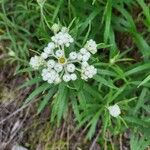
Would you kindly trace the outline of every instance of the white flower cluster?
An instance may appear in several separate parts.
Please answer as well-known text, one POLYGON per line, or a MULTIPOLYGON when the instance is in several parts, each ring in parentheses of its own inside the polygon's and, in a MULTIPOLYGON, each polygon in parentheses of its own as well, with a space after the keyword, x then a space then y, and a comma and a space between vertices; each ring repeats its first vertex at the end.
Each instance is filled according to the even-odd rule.
POLYGON ((116 104, 112 106, 109 106, 108 109, 111 116, 116 117, 118 117, 121 113, 121 111, 118 105, 116 104))
POLYGON ((40 66, 44 65, 45 61, 42 57, 36 55, 30 59, 30 64, 32 67, 32 68, 36 70, 39 69, 40 66))
POLYGON ((73 81, 75 81, 78 77, 80 72, 81 78, 81 79, 86 80, 93 77, 97 72, 97 70, 94 66, 89 64, 88 62, 91 57, 91 54, 95 54, 97 51, 97 44, 92 40, 87 41, 83 49, 82 47, 79 52, 73 51, 68 54, 68 52, 66 52, 65 47, 69 47, 72 42, 73 44, 74 40, 70 34, 69 35, 68 30, 66 27, 62 27, 60 31, 57 25, 56 27, 56 25, 52 28, 55 34, 51 39, 53 41, 49 43, 48 44, 44 49, 40 56, 35 56, 31 58, 30 63, 33 69, 38 69, 42 66, 43 66, 41 74, 44 81, 46 81, 51 84, 52 83, 59 84, 62 80, 66 82, 73 81), (55 28, 57 27, 57 31, 55 28))
POLYGON ((72 44, 74 40, 73 39, 71 36, 72 35, 70 35, 65 31, 61 30, 63 31, 61 31, 51 38, 53 42, 57 45, 63 46, 63 45, 67 47, 69 47, 71 42, 72 44))

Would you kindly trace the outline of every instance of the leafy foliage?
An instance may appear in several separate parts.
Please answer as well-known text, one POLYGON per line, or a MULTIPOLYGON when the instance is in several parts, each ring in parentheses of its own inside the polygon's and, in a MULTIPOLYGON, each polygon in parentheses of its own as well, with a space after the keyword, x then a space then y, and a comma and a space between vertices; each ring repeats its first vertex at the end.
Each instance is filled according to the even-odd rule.
POLYGON ((1 0, 0 3, 1 7, 0 10, 0 39, 3 41, 8 41, 8 45, 6 48, 9 55, 7 61, 11 63, 15 62, 16 68, 16 73, 27 75, 27 81, 20 88, 35 85, 35 87, 28 96, 25 102, 26 103, 33 101, 36 97, 40 98, 38 113, 40 113, 47 106, 51 106, 51 122, 57 122, 57 125, 60 125, 62 119, 65 119, 70 109, 74 112, 74 117, 78 128, 85 127, 87 130, 87 137, 91 139, 96 134, 97 130, 102 130, 102 138, 105 142, 105 136, 109 130, 114 135, 121 133, 128 128, 133 129, 137 129, 145 136, 139 139, 137 135, 132 135, 130 143, 131 150, 144 150, 148 145, 150 141, 145 141, 144 137, 149 137, 148 130, 150 127, 150 120, 148 116, 150 112, 149 102, 150 94, 150 39, 149 33, 150 29, 150 12, 149 5, 143 0, 121 0, 117 1, 109 0, 106 1, 102 0, 70 0, 66 1, 60 0, 42 1, 38 0, 38 2, 30 0, 26 0, 22 1, 18 0, 1 0), (92 61, 94 65, 98 68, 98 74, 93 78, 95 79, 86 83, 82 81, 78 80, 67 85, 63 83, 58 86, 51 85, 43 82, 40 76, 37 76, 29 66, 29 60, 32 55, 36 53, 38 54, 50 39, 51 32, 50 28, 53 23, 61 23, 66 26, 68 26, 73 37, 79 40, 75 43, 79 48, 84 45, 84 44, 87 39, 92 38, 98 42, 98 53, 92 61), (120 107, 122 112, 120 117, 116 118, 111 117, 108 112, 108 106, 114 104, 117 103, 120 107), (135 14, 133 9, 139 10, 139 15, 135 14), (142 28, 139 27, 140 24, 142 28))

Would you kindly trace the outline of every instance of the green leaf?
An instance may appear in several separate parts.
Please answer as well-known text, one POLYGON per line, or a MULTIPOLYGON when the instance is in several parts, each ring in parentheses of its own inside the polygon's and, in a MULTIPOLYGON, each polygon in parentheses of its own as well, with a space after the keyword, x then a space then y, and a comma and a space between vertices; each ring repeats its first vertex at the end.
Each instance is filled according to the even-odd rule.
POLYGON ((96 126, 99 120, 100 115, 104 108, 103 107, 99 109, 100 110, 96 112, 96 113, 87 125, 86 127, 89 127, 90 126, 87 136, 87 138, 91 139, 93 136, 96 130, 96 126))
POLYGON ((15 76, 16 75, 20 73, 22 73, 34 71, 31 67, 27 67, 29 68, 19 69, 19 70, 15 72, 15 76))
POLYGON ((41 113, 46 106, 50 100, 52 96, 53 96, 57 89, 56 87, 51 88, 53 89, 48 90, 48 94, 47 92, 46 96, 44 96, 42 101, 41 101, 39 106, 38 109, 38 114, 41 113))
POLYGON ((86 107, 87 99, 85 94, 83 90, 82 90, 78 92, 79 102, 82 108, 86 109, 86 107))
POLYGON ((107 42, 109 38, 110 30, 111 22, 112 8, 112 0, 108 0, 106 5, 105 12, 105 23, 104 36, 104 43, 108 43, 107 42))
POLYGON ((135 134, 133 134, 131 135, 130 144, 130 149, 133 150, 145 150, 149 147, 150 141, 150 140, 145 138, 144 136, 140 137, 139 136, 136 132, 135 134))
POLYGON ((29 102, 35 98, 35 96, 36 96, 43 92, 49 88, 50 88, 53 86, 47 83, 43 83, 42 85, 38 87, 34 90, 33 91, 28 97, 25 102, 25 104, 29 102))
POLYGON ((139 87, 145 84, 150 81, 150 75, 146 77, 138 86, 139 87))
POLYGON ((94 97, 95 98, 100 99, 98 100, 103 99, 99 92, 98 93, 98 89, 97 91, 96 89, 91 87, 90 85, 86 84, 84 84, 84 90, 94 97))
POLYGON ((32 78, 32 79, 27 81, 22 85, 18 88, 20 89, 28 86, 30 86, 34 84, 38 83, 43 80, 42 79, 41 77, 35 77, 37 78, 32 78))
POLYGON ((78 122, 82 121, 81 120, 81 118, 79 108, 77 101, 78 101, 74 93, 71 93, 70 97, 72 105, 73 111, 78 122))
POLYGON ((117 87, 113 85, 113 84, 110 80, 106 80, 102 77, 97 75, 95 75, 94 79, 102 84, 103 84, 108 87, 115 89, 119 89, 117 87))
POLYGON ((51 118, 51 122, 55 122, 54 121, 56 117, 58 127, 60 124, 60 122, 64 114, 67 110, 68 106, 68 90, 67 86, 63 83, 62 83, 59 85, 58 92, 55 99, 53 101, 51 118))
POLYGON ((146 98, 145 98, 147 94, 148 91, 147 88, 143 88, 138 100, 134 110, 134 116, 138 110, 142 107, 146 100, 146 98))
POLYGON ((135 74, 142 71, 150 69, 150 63, 144 63, 146 64, 139 65, 136 67, 126 72, 125 71, 125 76, 127 76, 135 74))

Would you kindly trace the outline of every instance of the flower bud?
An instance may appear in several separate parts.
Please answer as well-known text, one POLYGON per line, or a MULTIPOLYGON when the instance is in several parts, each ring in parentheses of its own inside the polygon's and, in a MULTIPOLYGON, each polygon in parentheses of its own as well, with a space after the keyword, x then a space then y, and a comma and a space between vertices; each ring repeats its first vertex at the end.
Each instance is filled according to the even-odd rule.
POLYGON ((8 52, 8 54, 9 56, 14 57, 15 57, 15 52, 11 50, 8 52))
POLYGON ((54 25, 53 23, 53 27, 52 25, 51 30, 55 33, 57 33, 60 29, 60 25, 55 23, 54 25))

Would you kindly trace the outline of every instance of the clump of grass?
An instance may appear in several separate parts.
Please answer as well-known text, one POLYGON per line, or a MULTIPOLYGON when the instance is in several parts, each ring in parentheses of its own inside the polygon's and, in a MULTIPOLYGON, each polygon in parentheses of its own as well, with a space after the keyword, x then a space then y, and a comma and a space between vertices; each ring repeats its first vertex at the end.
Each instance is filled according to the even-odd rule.
MULTIPOLYGON (((16 73, 26 74, 28 81, 21 87, 30 86, 35 84, 36 88, 32 91, 27 99, 29 102, 33 101, 35 97, 39 96, 41 100, 39 103, 39 113, 48 105, 52 107, 51 121, 54 125, 57 121, 57 125, 61 124, 62 119, 66 119, 70 106, 73 111, 77 128, 86 127, 87 138, 91 139, 96 135, 97 131, 101 130, 100 143, 106 142, 106 136, 108 132, 115 136, 124 132, 128 127, 132 130, 137 129, 143 136, 145 140, 149 138, 148 132, 150 122, 148 118, 149 113, 150 81, 149 83, 150 55, 149 19, 150 13, 147 3, 143 0, 138 0, 134 1, 130 0, 112 1, 113 0, 103 1, 94 0, 93 2, 88 0, 64 1, 37 1, 26 0, 22 2, 18 1, 1 0, 0 2, 1 6, 0 21, 1 25, 0 30, 0 39, 11 42, 6 48, 8 52, 12 54, 9 58, 9 62, 15 62, 16 66, 16 73), (88 82, 84 82, 80 80, 71 85, 60 84, 57 86, 50 85, 42 82, 41 78, 29 67, 29 60, 31 56, 42 51, 45 46, 50 40, 52 33, 50 29, 54 23, 60 23, 66 26, 70 26, 70 32, 74 38, 79 40, 75 44, 79 47, 85 44, 85 41, 89 38, 94 38, 97 43, 101 43, 98 47, 98 52, 94 59, 99 73, 93 78, 95 79, 88 82), (121 110, 121 115, 116 118, 111 117, 107 108, 114 104, 118 104, 121 110), (131 41, 131 45, 126 45, 122 47, 119 46, 120 36, 117 40, 117 35, 121 36, 128 35, 131 41), (143 31, 139 33, 138 24, 139 19, 143 26, 143 31), (139 13, 137 18, 134 18, 133 8, 136 8, 139 13)), ((126 40, 126 37, 121 38, 126 40)))

